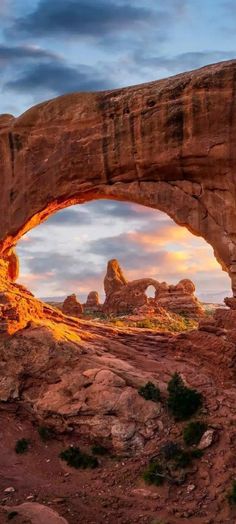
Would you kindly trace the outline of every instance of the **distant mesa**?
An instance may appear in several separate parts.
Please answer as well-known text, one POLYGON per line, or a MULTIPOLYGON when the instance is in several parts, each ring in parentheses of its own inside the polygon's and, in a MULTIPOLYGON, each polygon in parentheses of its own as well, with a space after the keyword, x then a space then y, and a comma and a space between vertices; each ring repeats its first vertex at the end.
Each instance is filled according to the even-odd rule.
POLYGON ((88 296, 86 303, 83 305, 76 299, 76 295, 72 295, 66 298, 62 307, 63 313, 72 316, 81 316, 84 312, 89 313, 97 313, 102 312, 109 315, 114 315, 148 313, 157 313, 159 308, 164 308, 174 313, 183 314, 188 317, 196 319, 204 314, 203 308, 195 295, 195 287, 192 281, 188 279, 183 279, 176 285, 169 285, 165 282, 161 283, 152 278, 144 278, 128 282, 123 272, 117 259, 113 259, 108 261, 106 274, 104 279, 105 301, 102 306, 99 301, 99 294, 95 291, 91 291, 88 296), (150 299, 147 295, 147 290, 151 285, 155 290, 155 297, 150 299))

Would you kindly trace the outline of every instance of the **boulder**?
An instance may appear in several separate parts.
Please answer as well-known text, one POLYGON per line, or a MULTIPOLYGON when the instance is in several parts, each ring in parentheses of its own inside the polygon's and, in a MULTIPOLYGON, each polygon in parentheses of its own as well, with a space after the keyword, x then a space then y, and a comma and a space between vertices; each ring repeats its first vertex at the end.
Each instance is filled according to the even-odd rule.
POLYGON ((63 313, 69 316, 79 317, 80 316, 83 314, 83 308, 82 304, 78 301, 75 294, 71 294, 73 295, 68 296, 63 303, 62 309, 63 313))
POLYGON ((88 295, 86 303, 84 305, 84 311, 94 313, 100 312, 102 307, 99 301, 99 296, 97 291, 91 291, 88 295))
MULTIPOLYGON (((27 502, 20 505, 11 507, 5 506, 1 509, 9 515, 15 513, 17 517, 17 522, 22 524, 27 522, 27 524, 68 524, 68 521, 62 517, 54 510, 41 504, 34 502, 27 502), (22 519, 19 520, 20 516, 22 519)), ((9 516, 7 520, 12 520, 9 516)))

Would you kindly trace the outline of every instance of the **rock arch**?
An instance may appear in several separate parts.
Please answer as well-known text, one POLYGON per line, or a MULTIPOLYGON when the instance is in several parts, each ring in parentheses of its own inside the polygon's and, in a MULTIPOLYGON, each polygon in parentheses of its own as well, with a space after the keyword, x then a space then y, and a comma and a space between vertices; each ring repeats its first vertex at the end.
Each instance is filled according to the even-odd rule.
POLYGON ((0 227, 0 255, 6 276, 13 278, 16 274, 16 264, 11 250, 22 235, 56 211, 70 205, 95 199, 108 198, 139 203, 164 211, 179 224, 186 227, 193 233, 202 237, 213 246, 216 257, 231 278, 233 291, 236 296, 236 207, 235 203, 236 181, 236 60, 214 65, 167 79, 138 86, 99 93, 65 95, 32 108, 16 119, 10 115, 1 115, 0 120, 0 176, 1 184, 0 227))

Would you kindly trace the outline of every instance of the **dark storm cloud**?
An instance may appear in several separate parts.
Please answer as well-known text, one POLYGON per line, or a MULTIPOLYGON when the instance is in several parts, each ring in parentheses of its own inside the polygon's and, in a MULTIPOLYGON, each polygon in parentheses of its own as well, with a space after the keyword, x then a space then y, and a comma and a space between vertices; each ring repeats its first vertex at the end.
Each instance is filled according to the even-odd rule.
POLYGON ((139 24, 150 20, 151 16, 150 10, 144 7, 139 7, 126 2, 119 3, 108 0, 66 0, 40 0, 34 11, 22 17, 17 18, 10 30, 10 34, 29 36, 32 37, 50 37, 54 35, 63 35, 104 37, 104 35, 125 29, 129 30, 135 27, 139 24))
POLYGON ((227 60, 234 58, 236 54, 235 51, 227 51, 227 52, 215 50, 216 51, 189 52, 183 53, 172 57, 164 56, 146 56, 140 52, 134 53, 134 61, 138 68, 146 68, 151 69, 155 68, 160 69, 164 69, 168 72, 173 74, 176 73, 201 67, 211 63, 227 60))
POLYGON ((28 46, 13 46, 13 47, 2 44, 0 44, 0 62, 1 64, 18 61, 23 61, 41 59, 48 59, 55 58, 54 54, 46 50, 42 49, 38 47, 28 46))
POLYGON ((24 92, 28 93, 33 91, 40 93, 43 97, 45 93, 50 92, 58 95, 77 91, 94 91, 106 89, 111 87, 108 79, 103 78, 95 68, 83 65, 73 66, 69 66, 65 62, 57 60, 45 63, 39 62, 25 68, 24 71, 20 73, 16 79, 6 82, 3 88, 18 92, 24 92))

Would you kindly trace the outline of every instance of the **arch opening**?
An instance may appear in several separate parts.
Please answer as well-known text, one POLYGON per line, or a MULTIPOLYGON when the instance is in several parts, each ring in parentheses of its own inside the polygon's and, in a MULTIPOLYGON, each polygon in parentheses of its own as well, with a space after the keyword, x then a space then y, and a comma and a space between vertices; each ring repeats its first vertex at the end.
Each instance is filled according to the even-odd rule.
POLYGON ((21 262, 20 282, 33 291, 39 298, 53 301, 62 300, 68 295, 76 293, 80 302, 85 304, 90 291, 98 291, 102 304, 105 299, 103 284, 107 261, 113 258, 117 258, 129 282, 146 279, 144 292, 147 297, 155 298, 156 288, 151 285, 148 278, 160 282, 166 281, 170 285, 176 286, 179 281, 188 278, 196 283, 196 293, 203 302, 221 302, 228 291, 228 282, 227 275, 223 273, 215 258, 209 245, 202 239, 193 235, 185 228, 179 226, 165 214, 157 210, 131 203, 100 199, 95 202, 69 207, 53 215, 45 222, 23 237, 17 248, 21 262))
POLYGON ((178 224, 185 227, 194 234, 203 238, 213 247, 216 258, 231 278, 233 292, 236 296, 236 242, 235 237, 236 210, 234 193, 235 181, 235 123, 229 103, 229 86, 236 82, 236 61, 219 64, 167 79, 125 89, 96 93, 78 93, 57 98, 35 106, 17 118, 3 114, 0 119, 0 148, 2 191, 1 195, 0 248, 1 263, 5 278, 14 276, 12 250, 22 235, 48 217, 51 213, 73 204, 106 198, 140 204, 165 212, 178 224), (220 107, 220 117, 215 119, 215 107, 220 107))
POLYGON ((148 299, 151 298, 151 299, 155 299, 156 290, 154 286, 153 285, 149 285, 146 290, 146 295, 148 299))

